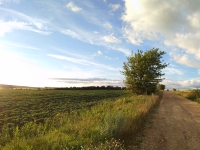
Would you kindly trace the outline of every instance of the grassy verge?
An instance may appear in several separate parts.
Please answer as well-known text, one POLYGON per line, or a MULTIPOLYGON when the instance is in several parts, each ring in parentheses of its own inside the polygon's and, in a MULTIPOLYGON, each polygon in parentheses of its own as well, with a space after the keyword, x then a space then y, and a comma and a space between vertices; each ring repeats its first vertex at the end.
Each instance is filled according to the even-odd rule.
POLYGON ((7 150, 35 150, 35 149, 39 150, 68 149, 85 149, 89 150, 98 149, 100 150, 105 149, 120 149, 118 150, 126 149, 127 143, 131 143, 139 130, 145 119, 150 110, 157 104, 158 100, 158 96, 151 95, 153 96, 128 96, 114 100, 106 100, 88 109, 79 110, 68 113, 59 113, 51 119, 46 119, 43 124, 39 124, 35 122, 28 122, 21 128, 16 127, 16 130, 10 131, 8 126, 4 126, 0 138, 0 149, 7 150))
POLYGON ((193 101, 200 103, 200 91, 198 90, 186 90, 184 91, 173 91, 174 93, 180 96, 182 96, 193 101))

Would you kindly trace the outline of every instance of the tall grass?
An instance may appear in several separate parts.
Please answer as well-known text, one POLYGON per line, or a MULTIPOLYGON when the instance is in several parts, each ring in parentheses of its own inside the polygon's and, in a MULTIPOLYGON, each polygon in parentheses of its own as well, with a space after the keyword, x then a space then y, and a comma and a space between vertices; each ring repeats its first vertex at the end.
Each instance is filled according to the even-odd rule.
POLYGON ((128 96, 115 100, 106 100, 94 106, 90 109, 86 109, 77 111, 73 111, 69 113, 59 113, 54 117, 50 119, 46 119, 43 124, 39 124, 35 122, 30 122, 26 124, 21 128, 16 127, 16 129, 10 131, 8 125, 4 126, 2 133, 0 137, 0 149, 7 150, 42 150, 73 149, 83 149, 91 150, 95 149, 100 150, 105 149, 122 150, 127 147, 127 143, 131 143, 141 126, 144 121, 146 116, 151 109, 158 101, 158 96, 151 95, 153 96, 128 96))
POLYGON ((175 94, 182 96, 193 101, 200 103, 200 90, 198 89, 194 89, 196 90, 192 90, 178 91, 174 91, 175 94))

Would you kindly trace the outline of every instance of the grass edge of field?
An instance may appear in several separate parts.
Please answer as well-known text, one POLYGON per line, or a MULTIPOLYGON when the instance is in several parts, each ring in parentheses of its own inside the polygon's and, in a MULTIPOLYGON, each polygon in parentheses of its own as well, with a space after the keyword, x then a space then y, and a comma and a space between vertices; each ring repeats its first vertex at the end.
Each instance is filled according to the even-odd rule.
POLYGON ((183 90, 179 91, 170 91, 178 95, 188 99, 192 101, 196 102, 200 104, 200 91, 198 90, 183 90))

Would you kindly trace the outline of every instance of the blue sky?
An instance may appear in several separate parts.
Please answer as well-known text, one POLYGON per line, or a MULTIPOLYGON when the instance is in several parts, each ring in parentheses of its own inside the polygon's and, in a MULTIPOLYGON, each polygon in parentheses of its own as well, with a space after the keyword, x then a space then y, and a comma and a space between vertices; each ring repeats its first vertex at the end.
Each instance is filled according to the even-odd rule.
POLYGON ((0 0, 0 84, 9 84, 40 87, 92 86, 92 85, 99 86, 104 85, 123 86, 123 77, 118 70, 122 70, 123 63, 132 51, 136 53, 138 49, 144 50, 148 50, 155 47, 168 53, 163 57, 164 61, 171 64, 163 71, 165 74, 163 83, 168 88, 176 88, 181 89, 196 88, 200 87, 200 12, 199 8, 200 2, 197 0, 163 1, 155 0, 151 1, 141 0, 86 0, 82 1, 78 0, 50 0, 46 1, 36 0, 0 0))

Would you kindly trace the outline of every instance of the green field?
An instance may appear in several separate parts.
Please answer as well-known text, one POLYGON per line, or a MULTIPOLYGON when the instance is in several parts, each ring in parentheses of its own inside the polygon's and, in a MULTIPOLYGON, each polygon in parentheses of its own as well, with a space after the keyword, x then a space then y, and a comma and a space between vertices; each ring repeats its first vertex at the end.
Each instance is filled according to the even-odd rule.
POLYGON ((0 129, 3 124, 9 124, 9 126, 17 126, 15 125, 21 126, 26 123, 30 121, 42 122, 46 118, 51 117, 59 113, 68 112, 79 109, 88 108, 92 106, 105 99, 109 98, 113 99, 128 94, 121 90, 86 90, 82 91, 64 90, 0 90, 0 129))
POLYGON ((31 149, 29 150, 58 149, 85 149, 89 150, 96 149, 108 149, 112 147, 111 149, 125 149, 126 146, 132 142, 144 121, 146 116, 151 109, 158 101, 158 96, 137 96, 132 94, 127 91, 119 90, 84 90, 80 91, 60 90, 0 90, 0 114, 1 124, 0 145, 0 149, 7 150, 24 150, 31 149))

